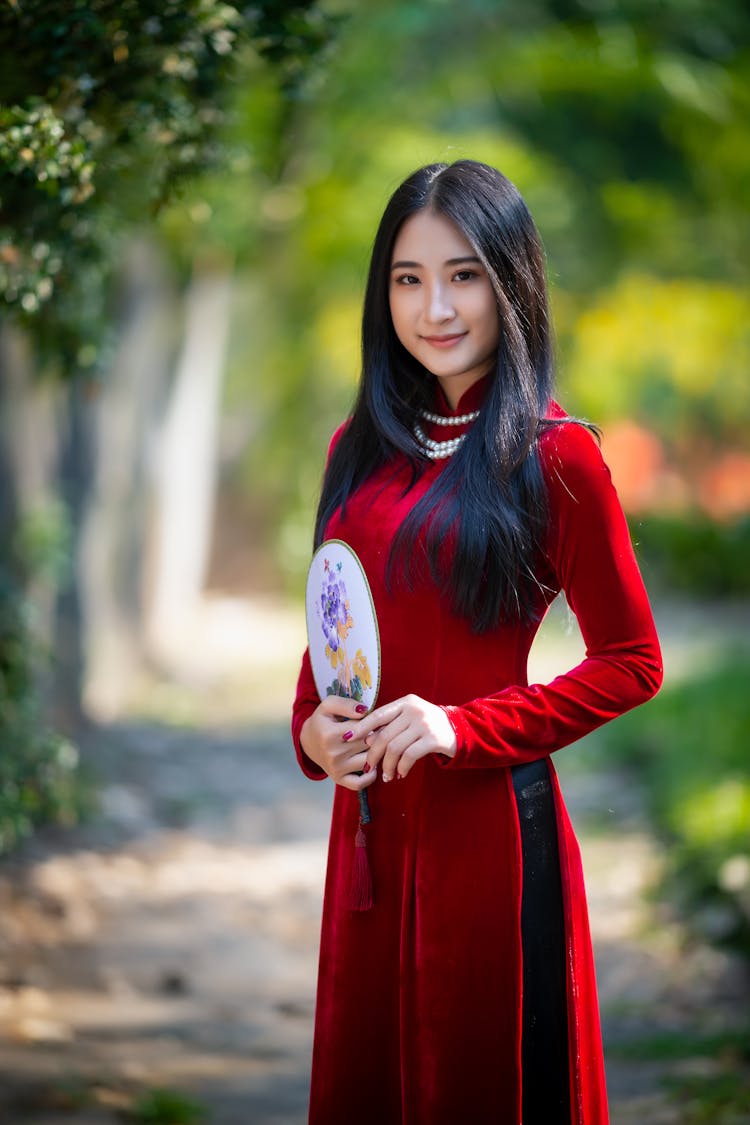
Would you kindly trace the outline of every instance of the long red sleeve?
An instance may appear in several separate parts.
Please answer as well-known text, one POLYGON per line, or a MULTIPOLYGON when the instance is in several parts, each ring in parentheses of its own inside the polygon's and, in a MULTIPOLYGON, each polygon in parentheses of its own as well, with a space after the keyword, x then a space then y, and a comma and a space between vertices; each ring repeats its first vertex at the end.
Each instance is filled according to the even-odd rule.
POLYGON ((323 780, 328 776, 323 769, 313 762, 303 750, 300 739, 301 730, 304 723, 317 707, 320 701, 313 677, 308 648, 302 657, 302 664, 298 680, 296 695, 293 706, 291 727, 293 743, 299 764, 306 776, 312 780, 323 780))
POLYGON ((546 685, 516 686, 446 709, 459 741, 455 758, 440 760, 445 768, 510 766, 542 757, 576 740, 607 721, 652 697, 662 682, 661 654, 648 600, 634 555, 626 521, 608 470, 589 431, 572 422, 551 429, 542 437, 542 459, 548 486, 551 519, 547 554, 550 566, 577 617, 586 646, 586 657, 579 665, 546 685))

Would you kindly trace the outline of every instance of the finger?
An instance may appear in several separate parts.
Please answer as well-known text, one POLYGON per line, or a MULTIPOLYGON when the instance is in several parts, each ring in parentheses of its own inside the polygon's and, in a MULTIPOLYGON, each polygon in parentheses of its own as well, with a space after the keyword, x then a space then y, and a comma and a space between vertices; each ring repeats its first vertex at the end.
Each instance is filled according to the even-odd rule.
POLYGON ((399 763, 404 753, 420 741, 420 733, 410 727, 397 738, 390 742, 381 765, 381 777, 384 782, 390 781, 395 774, 397 769, 401 772, 399 763))
POLYGON ((327 715, 332 718, 348 719, 354 721, 362 718, 367 712, 367 705, 351 698, 337 695, 330 695, 321 701, 320 708, 327 715))
POLYGON ((362 751, 340 758, 337 764, 337 773, 341 776, 357 773, 369 773, 372 767, 369 764, 366 751, 366 747, 362 751))
MULTIPOLYGON (((358 726, 367 729, 368 724, 371 728, 365 738, 371 745, 375 738, 388 733, 397 733, 403 731, 412 722, 412 718, 407 712, 399 711, 388 721, 375 726, 366 722, 358 724, 358 726)), ((366 718, 369 720, 370 716, 366 718)))
POLYGON ((349 725, 339 724, 337 723, 329 733, 329 742, 332 752, 336 753, 345 752, 346 754, 362 752, 368 748, 367 744, 363 738, 356 738, 352 729, 349 725))
POLYGON ((369 712, 357 725, 354 729, 356 737, 363 737, 388 724, 398 717, 402 711, 403 700, 398 700, 369 712))
POLYGON ((370 772, 360 774, 356 773, 348 773, 337 779, 336 783, 347 789, 357 792, 361 791, 373 784, 376 778, 376 772, 371 770, 370 772))
POLYGON ((409 746, 400 757, 396 770, 396 778, 403 779, 408 775, 415 763, 430 752, 429 747, 424 738, 420 738, 409 746))
POLYGON ((362 770, 368 761, 368 748, 362 741, 357 742, 339 743, 329 749, 329 754, 333 773, 337 777, 352 772, 362 770))
POLYGON ((347 748, 340 748, 331 753, 330 775, 336 781, 350 774, 370 771, 367 761, 367 748, 362 746, 357 750, 351 751, 347 748))
POLYGON ((383 757, 391 743, 405 732, 410 726, 408 718, 404 715, 400 715, 385 727, 380 728, 367 737, 364 741, 369 750, 368 762, 372 765, 376 765, 383 757))

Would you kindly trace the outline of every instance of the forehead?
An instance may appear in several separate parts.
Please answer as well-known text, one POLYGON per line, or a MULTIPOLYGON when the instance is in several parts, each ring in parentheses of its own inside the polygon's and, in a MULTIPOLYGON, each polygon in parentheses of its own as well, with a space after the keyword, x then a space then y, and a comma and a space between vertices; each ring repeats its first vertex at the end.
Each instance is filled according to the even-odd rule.
POLYGON ((408 217, 400 228, 393 247, 392 261, 406 260, 427 265, 436 263, 441 264, 448 259, 475 255, 475 251, 462 231, 447 217, 429 209, 425 208, 408 217))

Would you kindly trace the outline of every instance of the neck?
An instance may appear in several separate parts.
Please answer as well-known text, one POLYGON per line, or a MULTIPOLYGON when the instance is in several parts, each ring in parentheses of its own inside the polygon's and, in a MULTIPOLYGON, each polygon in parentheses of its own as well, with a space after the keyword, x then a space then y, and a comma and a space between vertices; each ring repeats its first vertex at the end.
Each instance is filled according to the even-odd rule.
POLYGON ((459 402, 464 393, 473 384, 465 382, 458 377, 447 378, 439 378, 439 383, 445 399, 452 412, 456 410, 459 402))
POLYGON ((483 374, 467 373, 462 375, 444 376, 436 376, 444 396, 452 411, 456 410, 463 395, 476 383, 482 378, 483 374))

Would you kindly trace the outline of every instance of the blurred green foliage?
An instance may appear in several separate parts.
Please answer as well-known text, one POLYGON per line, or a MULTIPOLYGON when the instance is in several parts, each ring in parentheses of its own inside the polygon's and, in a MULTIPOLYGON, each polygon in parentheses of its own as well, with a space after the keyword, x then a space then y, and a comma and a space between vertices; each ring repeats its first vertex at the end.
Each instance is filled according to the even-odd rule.
POLYGON ((108 312, 108 281, 130 231, 149 222, 185 180, 228 158, 219 133, 238 62, 247 55, 268 60, 281 97, 292 98, 310 59, 329 41, 332 25, 311 0, 262 0, 234 5, 215 0, 157 3, 146 0, 77 0, 63 5, 47 0, 11 0, 0 7, 0 51, 5 61, 0 76, 0 299, 33 333, 36 346, 64 373, 95 365, 108 312))
POLYGON ((746 749, 750 741, 750 655, 739 651, 700 677, 664 690, 653 702, 601 730, 606 746, 638 773, 645 786, 651 814, 670 842, 666 880, 694 923, 702 926, 711 938, 732 940, 750 957, 750 766, 746 749))
POLYGON ((142 1094, 128 1115, 129 1119, 142 1125, 197 1125, 207 1119, 207 1110, 204 1105, 178 1091, 165 1088, 157 1088, 142 1094))
POLYGON ((750 1109, 750 1093, 746 1076, 750 1055, 750 1037, 747 1026, 707 1035, 683 1030, 668 1031, 649 1035, 639 1031, 633 1039, 609 1044, 608 1055, 637 1061, 659 1062, 663 1084, 669 1088, 672 1102, 677 1106, 681 1125, 735 1125, 746 1120, 750 1109))
POLYGON ((73 824, 90 806, 91 794, 87 779, 78 770, 78 751, 74 745, 50 729, 41 713, 35 681, 40 662, 31 642, 33 631, 29 619, 29 606, 23 592, 0 570, 0 747, 0 856, 11 850, 38 825, 44 823, 73 824))
POLYGON ((528 200, 547 247, 560 354, 561 396, 566 407, 604 424, 625 414, 656 429, 677 469, 743 442, 750 423, 750 321, 748 196, 750 189, 750 10, 736 0, 663 0, 657 5, 635 0, 469 0, 458 6, 439 0, 303 0, 230 5, 211 0, 158 4, 135 0, 56 5, 47 0, 15 0, 0 10, 0 43, 9 61, 0 88, 0 289, 46 350, 71 366, 107 365, 98 340, 111 300, 106 279, 130 230, 155 219, 178 267, 187 273, 197 255, 239 265, 226 415, 241 423, 247 452, 235 466, 233 488, 254 497, 254 512, 276 539, 281 570, 298 577, 308 557, 312 514, 328 436, 350 407, 358 374, 360 298, 374 229, 390 191, 418 164, 469 155, 496 164, 515 180, 528 200))
MULTIPOLYGON (((190 178, 230 159, 230 146, 221 133, 238 67, 255 68, 280 104, 293 103, 310 62, 329 42, 336 20, 321 13, 314 0, 260 0, 232 5, 216 0, 116 0, 8 0, 0 6, 0 297, 3 312, 27 330, 39 366, 66 377, 105 368, 115 328, 113 280, 127 237, 149 223, 190 178)), ((78 770, 76 748, 49 730, 43 716, 38 681, 45 662, 35 646, 27 590, 45 574, 51 585, 72 565, 71 528, 63 503, 52 503, 45 511, 33 513, 17 528, 12 504, 6 513, 0 567, 0 854, 6 851, 45 820, 72 824, 86 805, 87 789, 78 770)), ((239 154, 251 168, 260 159, 251 149, 239 154)))
POLYGON ((750 517, 729 523, 716 522, 697 511, 683 517, 651 515, 637 521, 637 547, 639 560, 649 587, 674 591, 688 596, 702 598, 749 597, 750 590, 750 517))
POLYGON ((704 1065, 708 1073, 691 1073, 688 1066, 682 1075, 671 1079, 668 1083, 672 1090, 674 1099, 680 1110, 680 1122, 684 1125, 739 1125, 750 1118, 750 1093, 744 1072, 748 1057, 747 1043, 734 1054, 720 1056, 718 1063, 715 1057, 707 1056, 704 1065))
MULTIPOLYGON (((246 419, 247 453, 236 471, 236 490, 259 496, 269 528, 277 530, 280 565, 297 580, 309 555, 312 516, 328 437, 350 407, 359 370, 359 316, 369 249, 385 201, 401 179, 420 163, 469 156, 498 165, 520 186, 546 243, 559 345, 562 402, 571 410, 603 423, 626 414, 655 428, 678 467, 743 441, 750 424, 750 324, 748 189, 750 182, 750 136, 745 128, 750 107, 750 12, 739 3, 669 0, 654 6, 630 0, 572 2, 471 0, 457 7, 439 0, 386 0, 381 4, 350 3, 333 51, 294 110, 275 176, 259 177, 242 193, 217 176, 192 182, 187 199, 163 217, 175 240, 200 226, 205 243, 252 245, 253 259, 238 290, 226 414, 246 419)), ((264 120, 271 138, 280 110, 277 92, 255 84, 239 93, 236 127, 260 147, 264 120)))
POLYGON ((738 445, 746 438, 750 412, 750 289, 698 278, 667 279, 625 271, 616 283, 592 297, 573 325, 567 363, 566 387, 585 413, 601 421, 627 416, 647 426, 657 423, 659 434, 671 452, 685 461, 692 451, 738 445))

